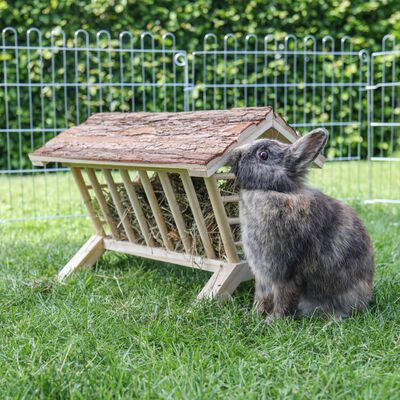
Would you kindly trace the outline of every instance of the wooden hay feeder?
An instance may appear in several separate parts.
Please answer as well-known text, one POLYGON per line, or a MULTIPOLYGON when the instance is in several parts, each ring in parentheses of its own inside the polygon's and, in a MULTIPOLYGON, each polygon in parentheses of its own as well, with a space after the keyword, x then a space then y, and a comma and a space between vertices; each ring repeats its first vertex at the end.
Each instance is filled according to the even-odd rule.
POLYGON ((172 113, 101 113, 92 115, 85 123, 67 130, 30 155, 33 164, 42 166, 50 162, 58 162, 70 167, 96 232, 57 275, 61 281, 79 267, 94 265, 105 250, 114 251, 209 271, 214 273, 200 293, 199 298, 230 295, 241 282, 252 278, 251 272, 241 254, 240 231, 238 213, 239 188, 234 185, 234 178, 225 165, 230 152, 235 147, 262 137, 274 138, 286 142, 293 142, 299 137, 296 131, 287 124, 268 107, 225 110, 172 113))

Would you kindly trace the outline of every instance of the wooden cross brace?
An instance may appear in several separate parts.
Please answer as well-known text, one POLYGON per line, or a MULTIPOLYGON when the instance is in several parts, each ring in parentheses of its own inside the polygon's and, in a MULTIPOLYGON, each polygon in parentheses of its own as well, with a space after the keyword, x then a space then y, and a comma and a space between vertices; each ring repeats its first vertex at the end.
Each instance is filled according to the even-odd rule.
MULTIPOLYGON (((172 262, 177 261, 181 266, 184 262, 184 258, 171 258, 171 254, 162 254, 169 253, 162 250, 150 252, 143 246, 136 246, 129 243, 115 241, 103 238, 102 236, 94 235, 84 244, 72 258, 59 272, 56 279, 61 282, 78 269, 91 267, 96 264, 106 250, 112 250, 139 255, 157 260, 172 262)), ((191 266, 213 272, 210 278, 198 295, 198 299, 211 298, 217 298, 222 302, 228 298, 242 282, 253 279, 253 276, 246 262, 234 264, 225 263, 225 264, 212 263, 208 264, 196 264, 197 259, 195 257, 191 266)))

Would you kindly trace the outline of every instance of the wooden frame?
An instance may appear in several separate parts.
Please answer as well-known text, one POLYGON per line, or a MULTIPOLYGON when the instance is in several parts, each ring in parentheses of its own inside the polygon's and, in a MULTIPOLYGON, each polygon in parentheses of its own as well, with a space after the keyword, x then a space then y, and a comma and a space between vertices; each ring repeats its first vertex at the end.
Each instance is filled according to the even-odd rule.
MULTIPOLYGON (((163 247, 157 247, 148 225, 149 215, 145 215, 140 203, 128 169, 119 169, 113 173, 111 169, 94 167, 84 169, 88 182, 86 182, 81 168, 71 165, 71 170, 81 194, 96 232, 58 274, 58 280, 62 281, 77 269, 94 265, 105 251, 114 251, 203 270, 213 273, 197 298, 210 298, 217 297, 223 302, 242 282, 253 278, 247 263, 238 257, 237 245, 234 241, 228 217, 225 210, 223 197, 218 189, 218 179, 232 179, 232 174, 216 174, 208 178, 203 178, 215 216, 226 256, 218 259, 213 249, 196 192, 193 185, 192 179, 186 171, 178 170, 160 171, 156 172, 161 184, 182 242, 184 251, 174 251, 165 220, 147 172, 141 169, 133 170, 137 173, 145 193, 162 239, 163 247), (170 179, 169 173, 179 174, 184 189, 205 251, 204 257, 194 255, 184 218, 178 204, 170 179), (127 218, 127 211, 122 204, 113 175, 119 175, 132 206, 132 210, 145 240, 145 245, 136 243, 136 238, 127 218), (110 199, 114 204, 119 220, 114 220, 109 207, 110 199), (122 239, 118 229, 120 223, 122 227, 127 239, 122 239), (98 175, 104 177, 106 184, 100 185, 98 175), (108 204, 105 197, 104 189, 109 193, 108 204), (97 213, 93 205, 97 201, 98 207, 97 213)), ((231 196, 230 202, 239 200, 238 196, 231 196)))
MULTIPOLYGON (((176 113, 102 113, 93 115, 83 124, 64 132, 30 155, 33 164, 42 166, 49 162, 60 162, 70 167, 75 181, 94 227, 95 233, 58 274, 58 279, 62 281, 77 269, 94 265, 105 251, 115 251, 156 260, 204 270, 213 273, 199 294, 198 298, 217 297, 224 299, 233 292, 240 283, 253 277, 246 262, 240 258, 238 250, 242 245, 241 240, 233 234, 240 221, 239 217, 227 215, 228 204, 240 202, 238 193, 221 194, 218 181, 235 179, 233 174, 220 169, 226 165, 231 149, 259 138, 267 137, 291 143, 301 136, 269 107, 223 110, 176 113), (216 223, 212 229, 217 231, 221 244, 217 251, 213 246, 212 238, 215 233, 209 231, 194 185, 194 179, 204 180, 206 199, 211 207, 216 223), (181 192, 186 195, 188 209, 181 210, 169 174, 177 174, 181 183, 181 192), (198 234, 203 256, 198 255, 186 223, 187 212, 194 216, 190 223, 198 234), (153 186, 153 176, 158 177, 165 200, 161 208, 153 186), (120 189, 126 190, 125 202, 121 200, 120 189), (170 219, 166 222, 164 211, 167 206, 170 219), (130 175, 134 171, 136 177, 133 181, 130 175), (140 199, 136 190, 140 184, 140 199), (173 232, 168 231, 173 224, 173 232)), ((325 159, 320 155, 314 163, 321 167, 325 159)))

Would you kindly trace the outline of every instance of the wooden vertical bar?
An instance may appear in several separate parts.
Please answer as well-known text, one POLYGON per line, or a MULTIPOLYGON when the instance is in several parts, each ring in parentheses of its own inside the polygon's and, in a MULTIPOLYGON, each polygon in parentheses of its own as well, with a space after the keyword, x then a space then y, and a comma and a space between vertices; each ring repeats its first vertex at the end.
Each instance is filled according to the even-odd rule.
POLYGON ((138 172, 145 192, 151 208, 156 221, 156 223, 162 237, 164 245, 168 250, 173 250, 173 245, 168 235, 168 230, 163 216, 152 186, 149 178, 146 171, 140 170, 138 172))
POLYGON ((103 216, 106 222, 110 228, 113 239, 118 240, 120 237, 116 224, 112 217, 108 206, 103 193, 96 175, 93 169, 87 167, 86 172, 89 178, 91 185, 99 204, 102 211, 103 216))
POLYGON ((169 177, 167 173, 159 170, 158 174, 165 194, 175 222, 186 253, 191 254, 192 251, 191 246, 191 241, 186 229, 186 225, 183 217, 172 186, 169 177))
POLYGON ((122 203, 115 184, 111 171, 107 169, 103 169, 103 174, 105 178, 107 184, 110 191, 111 196, 116 207, 117 212, 121 221, 125 232, 127 237, 130 242, 135 242, 136 238, 129 221, 128 214, 122 203))
POLYGON ((216 177, 212 176, 204 179, 206 185, 210 200, 214 213, 228 261, 231 263, 236 263, 240 261, 237 253, 232 233, 221 197, 220 192, 215 178, 216 177))
POLYGON ((131 204, 135 214, 136 219, 137 219, 143 236, 148 247, 149 246, 154 246, 154 241, 151 233, 149 229, 147 224, 147 220, 145 216, 139 200, 135 189, 130 178, 129 174, 127 170, 121 169, 120 172, 123 182, 131 204))
POLYGON ((180 173, 180 174, 185 191, 188 198, 189 204, 199 231, 200 236, 206 253, 207 257, 215 260, 216 256, 210 240, 207 229, 201 209, 191 178, 187 171, 180 173))
POLYGON ((104 237, 105 233, 101 223, 93 208, 91 201, 90 195, 87 188, 80 169, 78 168, 72 167, 71 170, 74 179, 77 186, 80 191, 83 201, 86 207, 89 214, 91 220, 98 235, 104 237))

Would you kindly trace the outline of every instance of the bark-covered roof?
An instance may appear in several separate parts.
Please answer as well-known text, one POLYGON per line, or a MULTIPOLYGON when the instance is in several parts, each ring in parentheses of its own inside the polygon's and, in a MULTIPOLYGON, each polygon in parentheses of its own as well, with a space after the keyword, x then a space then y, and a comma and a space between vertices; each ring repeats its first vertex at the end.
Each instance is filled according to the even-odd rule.
MULTIPOLYGON (((271 107, 261 107, 257 108, 239 108, 228 110, 218 110, 166 113, 137 112, 133 113, 100 113, 92 115, 86 122, 61 133, 30 155, 33 161, 55 161, 72 160, 93 161, 105 163, 140 164, 166 164, 196 166, 206 166, 215 159, 221 157, 229 149, 242 142, 259 128, 266 127, 265 121, 273 122, 286 132, 286 141, 295 141, 298 137, 298 133, 274 113, 271 107)), ((273 126, 268 123, 268 129, 273 126)))

